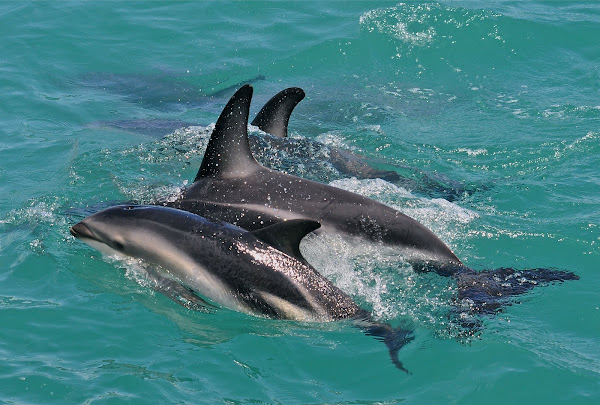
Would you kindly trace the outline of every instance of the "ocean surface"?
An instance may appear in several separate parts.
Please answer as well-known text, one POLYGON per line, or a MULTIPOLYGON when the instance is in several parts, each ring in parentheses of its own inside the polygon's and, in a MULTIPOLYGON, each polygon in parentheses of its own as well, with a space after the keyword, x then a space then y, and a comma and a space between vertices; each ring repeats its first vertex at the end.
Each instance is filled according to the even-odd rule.
MULTIPOLYGON (((438 2, 236 2, 0 1, 0 404, 169 404, 413 404, 600 403, 600 3, 587 1, 448 1, 438 2), (413 217, 434 231, 467 265, 475 269, 550 267, 575 272, 580 280, 538 287, 513 300, 494 316, 481 317, 479 330, 465 331, 456 319, 457 289, 454 281, 434 274, 415 274, 397 254, 373 245, 349 245, 343 238, 308 236, 301 247, 311 264, 382 321, 412 329, 416 338, 399 352, 409 375, 393 367, 384 345, 345 322, 315 324, 258 318, 221 308, 213 313, 191 311, 154 291, 138 262, 108 259, 70 235, 69 227, 95 210, 123 201, 151 203, 178 193, 194 179, 214 122, 234 90, 244 82, 254 85, 252 117, 273 94, 287 87, 301 86, 308 94, 291 116, 290 137, 311 147, 297 153, 267 148, 257 155, 266 165, 372 197, 413 217), (397 173, 406 182, 356 176, 337 169, 330 161, 332 150, 352 151, 378 170, 397 173)), ((254 127, 250 134, 268 139, 254 127)))

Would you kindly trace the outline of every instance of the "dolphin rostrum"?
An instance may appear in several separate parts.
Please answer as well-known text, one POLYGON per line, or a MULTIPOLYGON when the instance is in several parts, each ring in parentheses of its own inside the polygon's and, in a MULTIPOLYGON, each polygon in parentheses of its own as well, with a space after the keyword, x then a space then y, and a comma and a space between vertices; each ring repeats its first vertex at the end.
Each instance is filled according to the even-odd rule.
MULTIPOLYGON (((162 204, 195 213, 213 220, 222 220, 251 231, 286 220, 299 219, 318 221, 322 226, 320 231, 347 235, 401 249, 407 261, 418 271, 433 271, 445 276, 454 276, 459 280, 459 295, 484 305, 487 300, 498 302, 508 296, 523 293, 538 284, 579 278, 571 272, 545 269, 541 271, 505 269, 477 272, 465 266, 446 244, 431 231, 414 219, 388 206, 363 196, 328 185, 300 178, 263 167, 254 158, 249 145, 247 127, 253 88, 246 84, 234 94, 223 110, 214 128, 199 170, 193 184, 186 188, 178 198, 162 204), (535 278, 524 283, 518 274, 528 274, 535 278)), ((281 110, 290 113, 297 101, 273 104, 285 107, 281 110)), ((300 101, 302 93, 293 91, 294 100, 300 101)), ((271 107, 267 110, 278 110, 271 107)))
POLYGON ((232 309, 255 315, 275 318, 318 322, 340 320, 352 320, 367 334, 384 341, 394 364, 399 368, 406 371, 397 357, 399 349, 413 338, 410 332, 373 321, 368 312, 362 309, 346 294, 315 270, 300 254, 299 243, 305 235, 319 227, 319 223, 311 220, 295 220, 279 223, 251 232, 223 222, 215 223, 195 214, 171 208, 158 206, 120 205, 97 212, 74 225, 70 230, 72 235, 105 253, 135 257, 158 266, 186 287, 215 302, 232 309))

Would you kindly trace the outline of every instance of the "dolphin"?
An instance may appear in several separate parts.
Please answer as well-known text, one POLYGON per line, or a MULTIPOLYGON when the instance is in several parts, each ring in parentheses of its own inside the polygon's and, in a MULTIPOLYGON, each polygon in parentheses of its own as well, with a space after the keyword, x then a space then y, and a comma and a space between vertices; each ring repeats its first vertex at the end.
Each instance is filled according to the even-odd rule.
POLYGON ((443 276, 451 276, 457 279, 460 297, 475 302, 479 312, 488 313, 490 308, 504 303, 507 297, 524 293, 539 284, 579 279, 576 275, 567 271, 544 269, 519 270, 507 269, 476 271, 466 266, 440 238, 416 220, 386 205, 363 196, 328 185, 282 173, 262 166, 254 158, 250 148, 247 129, 249 111, 253 90, 250 85, 244 85, 232 96, 217 121, 194 182, 175 199, 160 204, 195 213, 212 220, 221 220, 251 231, 281 222, 299 219, 317 221, 322 225, 318 232, 347 235, 358 240, 384 244, 402 251, 405 259, 417 272, 434 271, 443 276))
MULTIPOLYGON (((226 80, 220 84, 220 88, 201 88, 193 82, 194 77, 160 73, 144 74, 140 73, 134 74, 125 74, 106 72, 88 72, 80 76, 78 82, 85 86, 114 93, 133 103, 161 111, 179 110, 186 106, 199 107, 209 107, 215 105, 215 102, 221 100, 242 84, 226 80), (232 82, 231 86, 226 84, 232 82)), ((265 76, 259 75, 244 82, 252 83, 265 80, 265 76)))
POLYGON ((300 240, 308 233, 318 228, 320 223, 309 220, 293 220, 282 222, 251 232, 230 224, 210 221, 198 215, 168 207, 133 205, 118 205, 93 214, 70 228, 72 235, 104 253, 135 257, 158 266, 187 288, 225 307, 253 315, 282 319, 316 322, 351 320, 367 334, 384 341, 394 364, 400 369, 406 371, 397 356, 401 347, 413 339, 410 332, 373 321, 368 312, 357 305, 350 297, 315 270, 302 256, 299 249, 300 240))

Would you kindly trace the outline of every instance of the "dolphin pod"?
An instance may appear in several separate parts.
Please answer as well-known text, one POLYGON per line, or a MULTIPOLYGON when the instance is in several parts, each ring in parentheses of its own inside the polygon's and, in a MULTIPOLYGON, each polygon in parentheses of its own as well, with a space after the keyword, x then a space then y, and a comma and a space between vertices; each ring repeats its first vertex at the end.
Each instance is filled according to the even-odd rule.
POLYGON ((299 249, 300 240, 307 234, 320 226, 318 222, 307 220, 281 222, 253 232, 225 223, 215 223, 195 214, 171 208, 156 206, 122 205, 105 209, 86 218, 69 229, 72 235, 105 253, 136 257, 165 269, 169 277, 173 277, 186 287, 217 303, 232 309, 258 316, 305 321, 318 321, 351 320, 366 333, 385 342, 393 362, 400 370, 407 371, 397 357, 399 349, 412 339, 410 332, 373 321, 368 312, 362 309, 346 294, 315 270, 302 256, 299 249))
MULTIPOLYGON (((351 320, 367 334, 384 341, 397 368, 406 371, 397 357, 399 350, 413 338, 409 332, 376 322, 347 295, 318 273, 302 256, 299 249, 300 240, 311 231, 346 235, 358 240, 397 248, 416 271, 434 271, 441 275, 455 277, 458 285, 458 298, 470 300, 474 312, 494 314, 511 296, 527 292, 536 285, 579 278, 571 272, 547 269, 518 270, 506 268, 487 271, 475 271, 464 264, 443 241, 419 222, 388 206, 351 192, 265 168, 255 160, 251 151, 247 131, 249 112, 253 89, 246 84, 233 95, 218 118, 194 182, 174 200, 155 206, 122 205, 106 209, 90 216, 71 228, 72 235, 102 251, 141 258, 166 270, 161 276, 172 289, 170 296, 182 296, 202 306, 208 303, 193 294, 198 293, 212 301, 246 313, 284 319, 319 321, 351 320)), ((278 136, 286 136, 290 112, 305 95, 300 89, 285 89, 264 106, 254 122, 278 136)))
MULTIPOLYGON (((260 158, 262 153, 266 152, 267 156, 285 151, 287 156, 304 162, 308 159, 313 163, 316 156, 308 154, 315 151, 322 151, 326 156, 327 161, 342 177, 356 177, 360 179, 368 179, 379 178, 429 197, 442 198, 453 201, 463 196, 488 187, 483 185, 468 185, 454 180, 442 174, 424 171, 418 168, 400 165, 383 159, 364 156, 348 150, 326 145, 310 138, 287 138, 287 125, 293 109, 305 96, 303 89, 295 87, 283 90, 268 101, 251 124, 274 136, 266 137, 256 133, 249 134, 251 149, 260 158), (395 170, 384 169, 380 167, 394 165, 395 170), (268 151, 263 150, 266 144, 268 151)), ((220 104, 225 95, 229 95, 241 85, 231 86, 214 93, 204 94, 191 86, 167 77, 105 74, 96 73, 88 77, 86 81, 89 85, 113 90, 131 100, 149 106, 174 108, 178 106, 197 107, 220 104)), ((138 133, 148 136, 159 137, 169 134, 179 128, 200 125, 196 122, 159 118, 125 119, 90 123, 88 127, 99 128, 116 128, 124 131, 138 133)), ((320 178, 325 173, 321 170, 315 173, 320 178)), ((254 81, 265 79, 259 75, 254 81)), ((269 166, 269 158, 264 161, 269 166)))

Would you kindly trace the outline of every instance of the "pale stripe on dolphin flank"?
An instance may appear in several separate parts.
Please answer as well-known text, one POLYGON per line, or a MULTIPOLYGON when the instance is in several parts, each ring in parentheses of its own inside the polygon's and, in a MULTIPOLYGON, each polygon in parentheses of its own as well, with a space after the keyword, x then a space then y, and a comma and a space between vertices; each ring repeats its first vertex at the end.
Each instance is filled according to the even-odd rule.
POLYGON ((333 319, 326 314, 325 310, 320 306, 311 308, 321 314, 315 317, 315 313, 313 313, 297 306, 282 298, 266 292, 260 292, 260 294, 264 300, 277 310, 281 318, 298 320, 301 321, 329 321, 333 319))

